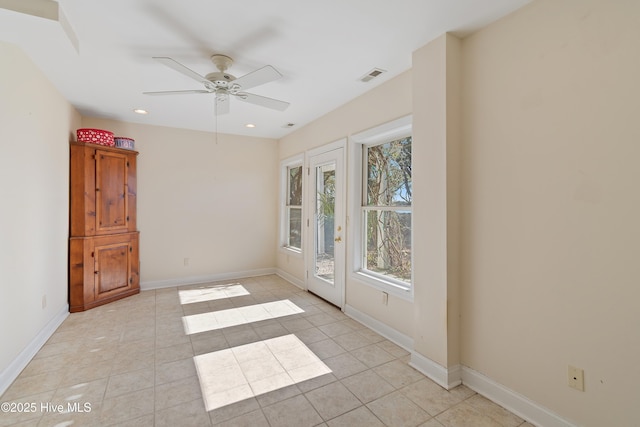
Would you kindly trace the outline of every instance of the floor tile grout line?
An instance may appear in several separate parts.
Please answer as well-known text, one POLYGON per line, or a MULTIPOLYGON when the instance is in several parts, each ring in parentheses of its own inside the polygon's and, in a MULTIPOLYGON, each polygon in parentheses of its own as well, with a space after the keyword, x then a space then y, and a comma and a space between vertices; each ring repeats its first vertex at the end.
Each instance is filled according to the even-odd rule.
MULTIPOLYGON (((287 328, 284 323, 288 316, 280 319, 269 319, 274 321, 273 325, 280 325, 278 326, 282 328, 279 332, 275 327, 276 332, 271 331, 281 337, 285 331, 294 335, 308 329, 315 329, 320 333, 324 333, 323 329, 336 335, 329 336, 325 334, 325 338, 319 341, 324 341, 331 342, 343 351, 335 356, 324 356, 323 361, 340 355, 347 354, 362 363, 365 369, 341 378, 334 376, 334 379, 328 383, 319 385, 305 391, 296 384, 293 384, 296 390, 295 396, 302 395, 307 403, 319 414, 318 410, 313 404, 308 397, 309 393, 333 383, 339 383, 348 390, 357 400, 360 404, 358 407, 346 412, 345 414, 365 406, 372 413, 365 402, 348 388, 345 381, 356 375, 367 372, 372 372, 378 375, 376 369, 389 363, 399 362, 406 365, 406 360, 400 360, 407 355, 399 355, 388 350, 383 345, 387 340, 374 341, 363 345, 358 344, 356 347, 346 346, 344 347, 339 344, 339 338, 347 334, 356 333, 363 336, 361 332, 372 331, 365 327, 357 329, 351 324, 347 322, 353 321, 341 313, 334 312, 332 308, 324 306, 322 301, 314 301, 315 303, 308 306, 304 306, 303 310, 314 311, 305 315, 295 315, 295 319, 305 319, 311 326, 298 330, 292 331, 287 328), (361 349, 372 346, 384 352, 382 359, 390 356, 391 361, 379 363, 372 358, 373 364, 365 363, 357 357, 358 353, 362 353, 361 349), (332 318, 331 322, 325 323, 329 319, 322 318, 323 314, 332 318), (318 322, 312 323, 307 319, 311 317, 318 322), (343 325, 345 329, 341 329, 343 325)), ((161 304, 158 291, 154 289, 152 295, 147 295, 142 299, 131 300, 127 303, 118 305, 114 304, 114 309, 121 312, 125 318, 120 318, 111 329, 118 335, 114 341, 109 341, 109 348, 117 354, 121 354, 127 346, 138 344, 142 345, 146 339, 141 337, 146 334, 142 333, 136 336, 132 329, 127 329, 128 325, 137 323, 142 325, 153 337, 151 341, 152 345, 153 371, 153 385, 147 388, 153 388, 152 414, 154 422, 157 421, 157 414, 167 408, 159 408, 157 405, 156 395, 157 387, 179 381, 174 379, 162 384, 158 383, 158 370, 162 368, 158 362, 158 356, 165 348, 172 347, 172 345, 167 345, 161 348, 158 347, 159 341, 161 334, 158 328, 160 324, 160 318, 164 316, 166 322, 171 323, 171 316, 167 316, 166 312, 161 312, 160 309, 161 304)), ((62 335, 66 340, 58 341, 51 340, 51 344, 60 344, 68 341, 72 342, 78 339, 73 337, 75 331, 83 331, 82 324, 88 322, 93 318, 97 319, 102 323, 108 324, 109 321, 114 319, 114 315, 110 315, 108 310, 96 311, 97 312, 88 314, 82 317, 78 316, 74 317, 78 321, 70 322, 58 329, 63 333, 68 332, 68 335, 62 335)), ((107 370, 106 376, 100 378, 105 380, 104 389, 101 390, 100 411, 100 416, 105 409, 104 404, 107 399, 117 397, 118 396, 111 396, 107 398, 107 393, 116 375, 119 375, 144 369, 142 368, 131 371, 124 370, 121 372, 117 372, 117 365, 112 361, 107 370)), ((286 286, 282 286, 283 289, 279 290, 275 284, 268 287, 261 288, 262 284, 256 283, 256 286, 260 285, 259 289, 268 289, 275 292, 271 293, 271 297, 276 298, 285 298, 294 300, 294 296, 302 293, 298 290, 289 289, 285 291, 286 286)), ((500 422, 492 417, 489 412, 481 410, 483 408, 478 408, 468 401, 474 397, 476 392, 455 403, 433 416, 426 411, 432 419, 466 402, 476 411, 484 416, 487 416, 496 422, 500 422)), ((175 307, 179 310, 175 320, 179 322, 181 318, 187 315, 184 306, 169 300, 177 298, 179 287, 176 286, 173 297, 168 296, 162 298, 162 303, 168 307, 175 307)), ((383 376, 381 379, 392 386, 394 390, 377 397, 374 401, 382 398, 396 392, 403 394, 402 390, 407 387, 419 381, 428 380, 427 377, 404 384, 391 384, 383 376)), ((192 355, 189 359, 193 360, 196 355, 195 336, 190 336, 186 342, 173 345, 177 347, 187 345, 192 355)), ((257 407, 270 425, 271 423, 263 410, 284 400, 277 400, 266 405, 259 401, 256 395, 257 407)), ((259 322, 249 322, 249 326, 258 340, 262 341, 271 338, 263 338, 258 332, 259 322)), ((223 332, 220 336, 220 344, 224 344, 226 349, 232 347, 226 335, 223 332)), ((66 387, 63 387, 60 382, 53 392, 53 396, 59 395, 66 387)), ((205 413, 211 424, 213 424, 213 420, 209 413, 205 413)), ((327 422, 344 415, 342 414, 324 421, 327 422)), ((202 395, 198 398, 193 400, 193 402, 202 400, 202 395)), ((130 393, 138 392, 145 389, 134 390, 130 393)), ((40 414, 38 418, 39 420, 43 418, 44 414, 40 414)), ((519 425, 526 424, 526 421, 522 420, 519 425)), ((267 326, 273 324, 262 324, 260 326, 267 326)), ((173 360, 168 360, 163 363, 169 363, 173 360)), ((274 356, 273 351, 270 350, 271 355, 274 356)), ((144 350, 137 349, 135 350, 142 352, 144 350)), ((193 377, 194 374, 190 374, 189 378, 193 377)), ((377 419, 382 420, 374 413, 377 419)), ((186 359, 178 359, 174 361, 185 360, 186 359)), ((58 354, 52 354, 51 358, 58 354)), ((38 358, 36 354, 34 360, 38 358)), ((45 374, 50 371, 44 371, 45 374)), ((86 347, 83 345, 78 347, 86 347)))

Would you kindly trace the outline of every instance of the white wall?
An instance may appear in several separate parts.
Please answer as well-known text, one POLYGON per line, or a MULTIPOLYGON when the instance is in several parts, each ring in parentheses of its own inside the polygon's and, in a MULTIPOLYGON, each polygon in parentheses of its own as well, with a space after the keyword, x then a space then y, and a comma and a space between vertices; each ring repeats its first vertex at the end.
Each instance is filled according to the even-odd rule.
POLYGON ((639 394, 640 362, 640 190, 640 102, 640 2, 629 0, 539 0, 463 41, 464 133, 463 155, 462 312, 462 363, 583 426, 640 426, 639 394), (567 387, 567 368, 569 364, 585 369, 585 393, 567 387))
POLYGON ((234 273, 247 274, 264 269, 271 269, 276 265, 275 254, 277 225, 278 181, 277 144, 275 140, 221 134, 217 138, 211 133, 127 123, 84 117, 82 122, 84 127, 95 127, 112 131, 118 136, 135 138, 138 155, 138 227, 140 231, 141 287, 172 285, 234 273), (184 266, 184 258, 189 258, 189 266, 184 266))
MULTIPOLYGON (((412 73, 408 71, 386 82, 280 140, 279 145, 279 158, 282 160, 310 149, 324 145, 348 136, 410 114, 412 110, 412 73)), ((383 305, 381 291, 353 279, 347 271, 346 292, 346 303, 361 312, 385 324, 409 337, 413 336, 413 303, 389 294, 388 306, 383 305)), ((304 284, 304 259, 280 253, 277 258, 277 267, 304 284)), ((346 240, 345 244, 348 252, 353 243, 346 240)), ((348 236, 349 232, 345 230, 344 236, 348 236)))
POLYGON ((47 326, 60 321, 67 312, 67 290, 69 141, 71 133, 79 126, 80 116, 50 83, 23 52, 15 46, 0 42, 0 198, 1 204, 0 213, 0 394, 16 372, 12 372, 21 361, 15 360, 28 349, 47 326), (46 307, 41 306, 46 295, 46 307))

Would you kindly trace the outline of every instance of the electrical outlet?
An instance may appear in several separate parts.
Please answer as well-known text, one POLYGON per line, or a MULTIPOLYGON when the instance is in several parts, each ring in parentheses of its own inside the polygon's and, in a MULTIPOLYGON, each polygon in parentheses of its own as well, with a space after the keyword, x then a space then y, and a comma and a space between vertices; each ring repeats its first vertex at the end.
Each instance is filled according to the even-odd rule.
POLYGON ((579 368, 574 367, 570 365, 568 367, 568 383, 569 387, 573 388, 580 391, 585 391, 584 384, 584 370, 579 368))
POLYGON ((384 306, 388 305, 388 293, 386 292, 382 292, 382 302, 384 306))
POLYGON ((184 265, 185 266, 189 266, 190 259, 185 257, 183 261, 184 265))
POLYGON ((43 295, 42 298, 42 309, 45 309, 47 305, 47 302, 46 295, 43 295))

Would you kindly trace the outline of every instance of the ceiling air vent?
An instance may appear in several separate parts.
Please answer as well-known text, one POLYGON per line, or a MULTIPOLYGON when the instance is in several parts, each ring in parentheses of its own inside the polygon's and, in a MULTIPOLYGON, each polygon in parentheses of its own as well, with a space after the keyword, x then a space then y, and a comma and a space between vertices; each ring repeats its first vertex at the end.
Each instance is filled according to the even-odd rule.
POLYGON ((377 77, 387 71, 377 68, 375 68, 360 78, 360 81, 364 82, 368 82, 374 78, 377 77))

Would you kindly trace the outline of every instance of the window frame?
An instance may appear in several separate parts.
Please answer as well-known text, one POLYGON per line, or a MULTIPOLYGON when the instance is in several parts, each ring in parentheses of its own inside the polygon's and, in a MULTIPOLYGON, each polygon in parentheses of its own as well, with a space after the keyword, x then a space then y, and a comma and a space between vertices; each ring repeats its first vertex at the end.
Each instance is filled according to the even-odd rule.
POLYGON ((305 175, 304 154, 300 154, 295 156, 285 159, 280 162, 280 227, 279 250, 288 255, 293 255, 299 257, 303 257, 305 236, 304 235, 304 222, 305 208, 304 204, 305 196, 305 175), (289 170, 297 167, 301 167, 301 189, 302 193, 301 198, 301 205, 289 205, 289 181, 290 177, 289 170), (300 240, 301 238, 300 248, 289 245, 290 230, 289 213, 292 206, 301 210, 300 240))
MULTIPOLYGON (((406 300, 413 301, 414 291, 414 270, 413 249, 411 253, 411 282, 409 283, 369 270, 365 268, 366 236, 364 213, 372 208, 366 204, 367 180, 367 166, 365 162, 366 148, 372 146, 379 145, 411 136, 413 145, 412 124, 412 116, 408 115, 350 136, 350 152, 351 166, 350 179, 351 183, 350 188, 351 193, 349 211, 351 215, 351 239, 354 243, 350 255, 349 265, 352 279, 406 300)), ((413 247, 413 206, 400 206, 396 207, 389 207, 391 211, 396 210, 411 212, 411 241, 413 247)))

